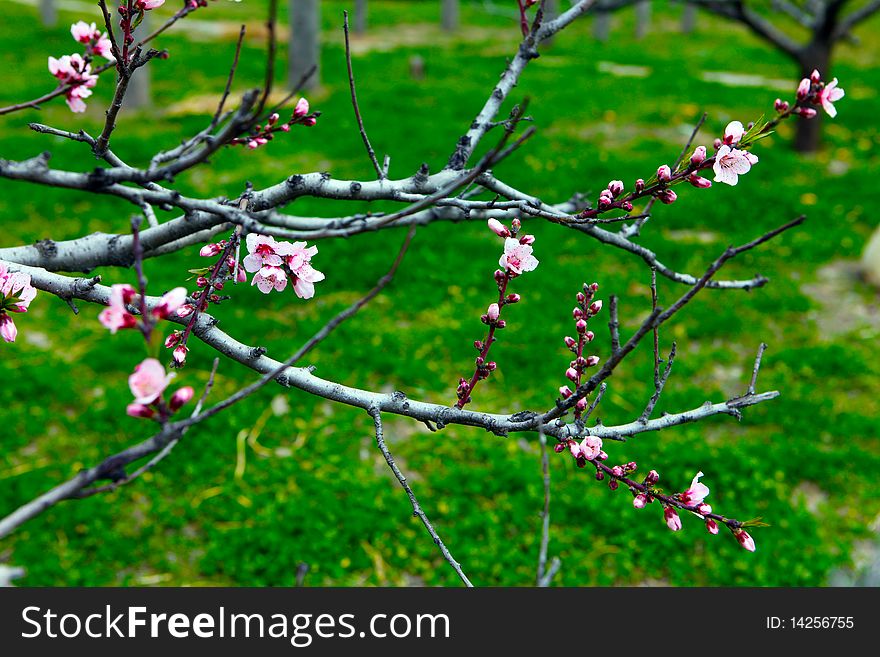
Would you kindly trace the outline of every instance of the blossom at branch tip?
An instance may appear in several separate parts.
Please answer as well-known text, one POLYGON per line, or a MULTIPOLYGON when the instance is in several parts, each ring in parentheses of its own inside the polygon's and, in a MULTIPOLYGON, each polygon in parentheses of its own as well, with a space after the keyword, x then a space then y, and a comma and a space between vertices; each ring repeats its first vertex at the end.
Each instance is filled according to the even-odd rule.
POLYGON ((803 78, 800 82, 796 92, 796 96, 798 100, 805 100, 808 96, 810 92, 812 84, 810 78, 803 78))
POLYGON ((65 55, 57 59, 51 56, 48 59, 48 68, 50 73, 58 79, 60 85, 70 85, 70 88, 65 91, 66 101, 72 112, 79 113, 85 111, 86 106, 82 99, 88 97, 92 94, 91 87, 95 87, 98 77, 91 73, 91 66, 77 53, 70 55, 65 55))
POLYGON ((156 358, 147 358, 135 367, 134 371, 129 377, 128 381, 130 389, 135 398, 134 402, 138 404, 151 404, 158 399, 174 377, 174 373, 166 373, 161 363, 156 358))
POLYGON ((587 436, 579 443, 574 442, 570 443, 570 451, 575 458, 585 459, 591 461, 596 459, 602 453, 602 439, 594 436, 587 436))
POLYGON ((837 116, 837 111, 833 103, 844 97, 845 93, 843 89, 837 87, 838 81, 835 77, 831 82, 825 85, 818 93, 818 101, 829 116, 833 118, 837 116))
POLYGON ((504 252, 499 261, 499 265, 506 270, 509 274, 518 275, 528 271, 532 271, 538 266, 539 262, 532 254, 533 250, 531 244, 523 244, 517 239, 509 237, 505 239, 504 252))
POLYGON ((667 506, 664 510, 664 519, 669 529, 673 531, 678 531, 682 529, 681 519, 675 509, 667 506))
POLYGON ((706 524, 707 531, 711 534, 717 535, 719 531, 719 528, 716 522, 712 519, 707 519, 706 524))
POLYGON ((305 98, 300 98, 296 105, 294 109, 293 115, 294 119, 300 119, 308 115, 310 110, 310 106, 309 101, 305 98))
POLYGON ((111 61, 115 61, 112 55, 112 44, 108 37, 98 30, 95 23, 88 24, 83 21, 79 21, 71 25, 71 34, 75 41, 87 45, 87 53, 92 54, 97 54, 111 61))
POLYGON ((187 354, 189 350, 189 348, 182 344, 174 348, 172 355, 174 360, 177 365, 182 365, 185 363, 187 354))
POLYGON ((704 474, 700 470, 693 479, 689 488, 680 495, 680 500, 685 504, 689 506, 697 506, 702 504, 705 497, 709 496, 710 490, 706 485, 699 482, 699 480, 704 474))
POLYGON ((721 182, 733 186, 737 184, 738 180, 738 176, 749 172, 752 166, 758 162, 758 157, 749 152, 742 150, 734 149, 725 144, 720 147, 716 154, 716 158, 713 167, 715 173, 714 182, 721 182))

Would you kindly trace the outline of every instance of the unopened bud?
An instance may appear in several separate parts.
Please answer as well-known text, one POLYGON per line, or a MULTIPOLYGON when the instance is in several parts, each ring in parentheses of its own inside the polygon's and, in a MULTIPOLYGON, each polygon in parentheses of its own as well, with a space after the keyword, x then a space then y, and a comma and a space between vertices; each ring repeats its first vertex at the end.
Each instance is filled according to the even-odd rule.
POLYGON ((796 96, 798 100, 805 100, 808 96, 810 92, 811 88, 811 81, 808 77, 801 80, 796 92, 796 96))
POLYGON ((586 331, 584 334, 584 338, 589 342, 593 341, 593 340, 595 336, 594 332, 590 331, 586 331))
POLYGON ((736 530, 734 533, 738 541, 743 548, 751 552, 755 552, 756 548, 755 542, 750 535, 746 531, 742 530, 736 530))
POLYGON ((568 368, 566 371, 565 376, 571 380, 571 381, 576 382, 578 378, 579 375, 577 371, 573 368, 568 368))
POLYGON ((821 80, 821 76, 820 72, 816 69, 814 69, 811 74, 810 78, 811 82, 818 84, 821 80))
POLYGON ((600 298, 600 300, 593 301, 589 308, 590 315, 595 315, 599 313, 603 306, 603 302, 600 298))
POLYGON ((568 336, 567 335, 564 339, 564 340, 565 345, 570 349, 574 349, 577 344, 577 343, 572 337, 568 336))
POLYGON ((530 245, 534 243, 535 239, 534 235, 527 234, 519 238, 520 244, 526 245, 530 245))
POLYGON ((600 359, 597 355, 592 355, 586 358, 586 366, 588 367, 592 367, 598 364, 600 360, 600 359))
POLYGON ((583 398, 579 399, 575 406, 575 407, 577 411, 582 412, 586 409, 587 404, 587 400, 586 398, 583 398))
POLYGON ((199 253, 200 256, 205 257, 212 257, 218 254, 223 250, 220 244, 209 244, 202 247, 199 253))
POLYGON ((641 509, 645 507, 647 503, 647 497, 643 494, 639 494, 634 497, 633 504, 634 508, 641 509))
POLYGON ((169 407, 172 412, 176 411, 191 400, 194 394, 194 391, 192 387, 187 386, 179 389, 173 394, 169 402, 169 407))
POLYGON ((511 293, 513 294, 509 294, 506 298, 506 303, 510 304, 514 304, 519 302, 521 300, 521 296, 517 293, 511 293))
POLYGON ((609 489, 613 491, 613 490, 617 490, 619 486, 619 484, 617 480, 613 478, 609 480, 608 485, 609 489))
POLYGON ((782 113, 787 112, 790 106, 788 102, 777 98, 774 104, 776 111, 782 113))
POLYGON ((658 168, 657 173, 657 177, 659 181, 664 182, 668 182, 671 178, 672 174, 671 170, 669 166, 664 164, 658 168))
POLYGON ((706 524, 707 531, 711 534, 715 535, 719 533, 719 528, 716 522, 712 519, 707 519, 706 524))
POLYGON ((189 350, 185 345, 179 345, 174 349, 173 354, 173 358, 175 362, 179 365, 185 364, 186 356, 189 350))
POLYGON ((567 399, 573 395, 573 393, 569 387, 567 386, 563 386, 559 388, 559 392, 561 396, 563 399, 567 399))
POLYGON ((490 322, 494 322, 497 321, 500 315, 500 309, 498 303, 491 303, 487 310, 487 316, 490 322))
POLYGON ((505 238, 510 236, 510 232, 509 229, 496 219, 489 219, 487 222, 488 227, 497 235, 505 238))
POLYGON ((664 518, 667 525, 670 530, 675 531, 681 530, 682 526, 680 518, 675 509, 667 506, 664 510, 664 518))
POLYGON ((643 191, 645 187, 645 181, 640 178, 635 181, 635 190, 638 194, 639 193, 643 191))
POLYGON ((677 194, 673 190, 669 189, 665 189, 657 195, 660 201, 665 204, 670 204, 674 203, 677 199, 677 194))
POLYGON ((814 118, 817 114, 817 110, 811 108, 800 107, 796 111, 799 115, 806 119, 810 119, 814 118))
POLYGON ((306 116, 309 112, 310 106, 308 100, 302 97, 297 103, 294 110, 293 115, 294 118, 301 118, 306 116))
POLYGON ((583 319, 579 319, 576 323, 576 328, 577 332, 582 334, 586 331, 587 327, 587 322, 583 319))
POLYGON ((155 414, 155 410, 143 404, 137 403, 130 403, 126 408, 127 415, 137 418, 151 418, 155 414))
POLYGON ((659 473, 655 470, 650 470, 648 474, 646 475, 645 480, 645 484, 649 485, 653 485, 657 483, 660 478, 659 473))
POLYGON ((608 184, 607 188, 610 192, 612 196, 617 197, 624 189, 624 185, 622 181, 618 180, 613 180, 608 184))
POLYGON ((705 160, 707 156, 707 152, 705 146, 698 146, 695 150, 690 159, 691 164, 697 165, 701 163, 705 160))
POLYGON ((695 187, 700 188, 708 188, 712 186, 712 182, 704 177, 699 176, 695 173, 691 173, 687 178, 688 182, 695 187))

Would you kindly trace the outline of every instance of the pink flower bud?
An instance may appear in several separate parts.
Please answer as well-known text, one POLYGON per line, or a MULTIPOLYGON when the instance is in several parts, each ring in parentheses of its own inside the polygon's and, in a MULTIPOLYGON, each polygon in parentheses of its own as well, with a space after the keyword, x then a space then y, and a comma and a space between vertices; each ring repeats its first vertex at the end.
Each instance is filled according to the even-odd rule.
POLYGON ((712 511, 712 507, 705 503, 703 503, 698 506, 698 512, 702 515, 707 515, 711 513, 712 511))
POLYGON ((811 81, 808 77, 801 80, 801 81, 797 89, 796 94, 798 100, 805 100, 809 94, 811 89, 811 81))
POLYGON ((559 392, 561 396, 563 399, 567 399, 573 395, 573 393, 569 387, 567 386, 563 386, 559 388, 559 392))
POLYGON ((221 244, 208 244, 201 248, 199 255, 203 257, 212 257, 219 254, 222 250, 221 244))
POLYGON ((596 480, 601 481, 604 479, 604 474, 601 470, 597 470, 595 476, 596 480))
POLYGON ((586 366, 589 367, 593 367, 597 365, 600 361, 599 357, 595 355, 592 355, 586 358, 586 366))
POLYGON ((621 194, 624 189, 624 185, 622 181, 618 180, 613 180, 608 184, 607 188, 614 197, 616 197, 621 194))
POLYGON ((509 229, 496 219, 489 219, 487 223, 488 227, 497 235, 504 238, 509 237, 510 233, 509 229))
POLYGON ((495 322, 499 318, 500 314, 500 309, 498 303, 492 303, 488 308, 487 312, 487 316, 490 322, 495 322))
POLYGON ((238 268, 236 280, 238 282, 246 282, 247 278, 246 273, 243 267, 239 266, 238 268))
POLYGON ((505 320, 498 320, 496 323, 496 327, 499 329, 504 329, 507 325, 505 320))
POLYGON ((671 170, 669 166, 664 164, 658 168, 657 173, 657 177, 659 181, 664 182, 668 182, 671 178, 672 174, 671 170))
POLYGON ((583 311, 579 308, 575 307, 572 311, 572 315, 575 320, 579 319, 583 317, 583 311))
POLYGON ((576 328, 577 332, 582 334, 586 331, 587 327, 587 322, 583 319, 579 319, 576 323, 576 328))
POLYGON ((305 117, 309 113, 310 107, 308 100, 304 98, 300 98, 296 105, 292 116, 296 119, 305 117))
POLYGON ((817 110, 811 108, 799 107, 796 111, 799 115, 806 119, 810 119, 814 118, 817 114, 817 110))
POLYGON ((554 447, 554 451, 555 453, 559 453, 563 452, 566 448, 566 444, 561 442, 557 443, 554 447))
POLYGON ((176 411, 191 400, 194 394, 194 391, 192 387, 187 386, 179 389, 174 393, 169 401, 169 407, 172 412, 176 411))
POLYGON ((592 302, 589 308, 590 315, 595 315, 599 313, 603 306, 603 300, 597 300, 592 302))
POLYGON ((713 142, 713 146, 716 151, 721 147, 723 143, 721 139, 720 138, 716 138, 713 142))
POLYGON ((595 336, 594 332, 590 331, 586 331, 584 334, 584 337, 588 342, 592 342, 595 336))
POLYGON ((583 398, 579 399, 575 406, 575 407, 577 411, 582 412, 586 409, 587 404, 587 400, 586 398, 583 398))
POLYGON ((518 232, 521 227, 521 222, 519 218, 514 218, 511 222, 512 228, 514 233, 518 233, 518 232))
POLYGON ((260 145, 258 141, 252 139, 247 142, 247 147, 252 150, 257 149, 260 145))
POLYGON ((677 195, 674 191, 670 189, 666 189, 659 193, 657 196, 662 203, 666 204, 670 204, 674 203, 677 199, 677 195))
POLYGON ((774 104, 776 111, 782 113, 787 112, 790 106, 788 102, 777 98, 774 104))
POLYGON ((617 466, 613 466, 611 472, 615 477, 619 477, 623 476, 624 472, 623 468, 619 465, 615 465, 617 466))
POLYGON ((517 303, 521 300, 521 296, 517 293, 514 293, 507 295, 505 300, 507 304, 513 304, 517 303))
POLYGON ((187 354, 189 350, 186 346, 181 344, 174 349, 173 354, 173 358, 175 362, 179 365, 185 364, 187 354))
POLYGON ((574 349, 577 344, 577 343, 572 337, 568 336, 567 335, 564 339, 564 340, 565 345, 570 349, 574 349))
POLYGON ((535 236, 527 234, 519 238, 520 244, 525 245, 532 245, 535 241, 535 236))
POLYGON ((643 494, 640 493, 634 497, 633 504, 634 508, 641 509, 645 507, 647 502, 647 497, 643 494))
POLYGON ((655 470, 650 470, 645 479, 645 483, 649 485, 656 484, 660 478, 659 473, 655 470))
POLYGON ((716 522, 712 519, 707 519, 706 524, 707 531, 711 534, 715 535, 719 533, 719 528, 716 522))
POLYGON ((738 541, 743 548, 751 552, 755 552, 756 548, 755 542, 752 538, 746 531, 742 530, 737 530, 734 532, 738 541))
POLYGON ((640 178, 635 181, 635 190, 638 194, 639 193, 643 191, 645 187, 645 181, 640 178))
POLYGON ((577 371, 573 368, 568 368, 566 371, 565 376, 571 380, 571 381, 576 382, 579 376, 577 371))
POLYGON ((278 113, 272 113, 268 118, 268 124, 269 126, 273 126, 276 124, 280 117, 278 113))
POLYGON ((502 284, 505 279, 505 273, 499 269, 494 272, 494 278, 496 282, 499 286, 502 284))
POLYGON ((200 276, 196 279, 196 283, 197 287, 202 288, 206 287, 208 284, 208 280, 205 276, 200 276))
POLYGON ((586 299, 586 297, 583 292, 578 292, 576 296, 577 301, 581 304, 585 303, 586 299))
POLYGON ((682 526, 680 518, 675 509, 667 506, 664 510, 664 518, 667 525, 670 530, 675 531, 681 530, 682 526))
POLYGON ((612 199, 608 196, 599 196, 598 201, 598 206, 604 209, 611 205, 612 199))
POLYGON ((612 479, 608 481, 608 486, 610 490, 615 490, 619 487, 619 483, 616 479, 612 479))
POLYGON ((302 124, 308 127, 312 127, 317 124, 316 123, 316 118, 314 117, 308 117, 304 119, 303 118, 302 124))
POLYGON ((137 418, 150 418, 154 416, 155 410, 143 404, 137 403, 132 403, 127 405, 126 410, 127 415, 137 418))
POLYGON ((180 341, 181 337, 181 333, 178 331, 174 331, 165 339, 164 346, 167 348, 172 348, 180 341))
POLYGON ((633 205, 631 202, 627 201, 623 201, 620 205, 620 206, 624 211, 628 212, 633 210, 633 205))
POLYGON ((821 75, 817 69, 814 69, 811 74, 810 78, 811 82, 818 84, 821 80, 821 75))
POLYGON ((580 457, 581 453, 579 444, 572 440, 569 444, 569 449, 572 455, 576 458, 580 457))
POLYGON ((691 164, 695 164, 694 165, 702 163, 707 157, 707 152, 705 146, 698 146, 695 150, 690 159, 691 164))
POLYGON ((695 187, 700 188, 708 188, 712 186, 712 182, 707 179, 697 175, 696 173, 692 173, 687 177, 688 182, 695 187))

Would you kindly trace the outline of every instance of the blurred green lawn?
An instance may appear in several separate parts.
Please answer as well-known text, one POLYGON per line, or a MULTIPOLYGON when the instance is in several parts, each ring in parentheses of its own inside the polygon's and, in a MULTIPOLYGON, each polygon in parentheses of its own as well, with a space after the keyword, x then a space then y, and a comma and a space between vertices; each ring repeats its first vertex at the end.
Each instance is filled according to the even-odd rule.
MULTIPOLYGON (((556 585, 821 585, 872 539, 880 508, 875 492, 880 463, 877 294, 848 273, 877 222, 878 129, 878 18, 858 29, 861 46, 842 46, 833 72, 846 92, 837 120, 825 122, 826 148, 811 157, 790 150, 791 125, 757 146, 760 162, 735 188, 682 189, 678 204, 657 208, 640 241, 676 269, 699 274, 728 244, 744 242, 804 212, 808 223, 730 264, 725 278, 765 273, 772 283, 751 293, 711 291, 701 295, 660 335, 665 350, 676 339, 680 354, 657 412, 678 412, 743 392, 759 342, 769 343, 758 388, 781 390, 780 399, 746 410, 742 423, 725 416, 608 446, 612 460, 658 469, 667 488, 681 491, 701 469, 715 510, 739 518, 763 517, 772 526, 754 531, 759 550, 749 555, 725 532, 713 538, 690 516, 678 534, 667 531, 657 504, 636 512, 626 491, 612 492, 566 458, 554 457, 551 553, 564 561, 556 585)), ((57 505, 0 543, 0 559, 28 569, 23 585, 292 585, 298 564, 308 563, 307 585, 456 585, 457 579, 423 530, 373 442, 369 416, 295 391, 267 390, 193 431, 155 471, 116 493, 57 505)), ((578 189, 594 196, 612 177, 631 183, 675 159, 698 115, 709 111, 703 144, 733 119, 754 120, 797 86, 793 64, 737 28, 702 15, 690 36, 679 33, 679 14, 660 5, 647 38, 634 42, 632 14, 618 14, 608 43, 593 41, 590 18, 572 25, 524 74, 512 101, 528 96, 538 135, 496 173, 549 201, 562 201, 578 189), (724 86, 703 76, 718 71, 791 81, 788 88, 724 86), (625 67, 644 67, 644 77, 627 77, 625 67)), ((87 304, 75 318, 63 302, 42 293, 18 322, 19 342, 2 347, 0 513, 5 514, 83 467, 147 435, 148 424, 125 416, 128 374, 140 357, 140 337, 132 332, 109 336, 87 304)), ((413 398, 452 404, 458 377, 472 367, 472 341, 483 335, 479 317, 491 299, 499 245, 482 223, 422 227, 392 286, 309 357, 319 375, 354 386, 404 391, 413 398)), ((392 177, 410 176, 423 161, 437 171, 482 103, 517 42, 516 23, 465 2, 458 37, 439 31, 439 2, 370 2, 371 32, 355 41, 358 91, 375 150, 392 155, 392 177), (410 58, 424 59, 425 80, 411 78, 410 58)), ((534 436, 497 437, 459 426, 434 434, 406 419, 387 417, 386 437, 428 515, 476 584, 529 585, 534 581, 543 491, 534 436)), ((515 282, 523 297, 493 353, 500 370, 477 390, 473 407, 500 412, 551 407, 569 359, 561 338, 570 332, 573 296, 583 282, 599 281, 603 296, 619 294, 624 330, 633 330, 649 307, 649 273, 641 261, 557 226, 531 223, 540 268, 515 282)), ((239 22, 247 21, 255 34, 247 39, 234 89, 240 92, 262 80, 260 27, 266 2, 212 3, 197 18, 228 21, 230 28, 207 40, 183 25, 158 41, 172 56, 153 67, 155 112, 123 112, 112 148, 135 166, 204 126, 225 80, 239 22)), ((230 148, 176 182, 184 193, 237 196, 247 180, 259 188, 292 173, 328 170, 338 177, 371 176, 348 101, 340 13, 353 2, 324 1, 323 89, 309 97, 323 114, 317 128, 297 131, 254 153, 230 148)), ((282 359, 386 272, 404 232, 394 231, 321 244, 314 265, 328 275, 311 302, 241 287, 217 313, 225 331, 282 359)), ((14 184, 0 180, 1 245, 70 238, 92 231, 125 231, 132 208, 112 199, 14 184)), ((4 3, 2 106, 52 88, 44 58, 74 50, 66 25, 85 16, 65 13, 56 29, 41 28, 33 7, 4 3)), ((102 78, 85 116, 71 115, 62 102, 1 118, 0 157, 15 159, 51 149, 55 166, 86 170, 96 164, 83 146, 29 133, 28 120, 97 133, 112 85, 102 78)), ((637 418, 651 393, 651 353, 646 343, 613 378, 598 414, 607 425, 637 418)), ((153 291, 181 284, 198 259, 196 249, 146 265, 153 291)), ((198 386, 205 382, 213 353, 196 345, 178 381, 198 386)), ((226 361, 220 368, 215 400, 255 378, 246 368, 226 361)), ((291 213, 337 215, 368 207, 302 199, 288 206, 291 213)), ((608 355, 605 320, 595 322, 597 352, 608 355)), ((105 270, 105 283, 134 282, 132 271, 105 270)), ((661 305, 684 290, 662 279, 661 305)))

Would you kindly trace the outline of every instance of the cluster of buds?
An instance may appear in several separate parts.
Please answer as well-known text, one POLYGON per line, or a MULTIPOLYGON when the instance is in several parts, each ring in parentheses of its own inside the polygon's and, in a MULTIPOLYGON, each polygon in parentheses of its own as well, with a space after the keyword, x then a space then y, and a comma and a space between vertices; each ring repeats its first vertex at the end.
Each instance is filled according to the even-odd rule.
POLYGON ((161 363, 156 358, 147 358, 137 366, 128 379, 129 387, 134 397, 134 401, 127 406, 126 413, 132 417, 154 419, 164 422, 185 404, 191 400, 194 394, 193 388, 188 386, 182 387, 175 391, 167 402, 162 395, 175 375, 174 373, 166 373, 161 363))
MULTIPOLYGON (((621 195, 624 190, 624 185, 622 181, 618 180, 613 180, 608 183, 606 188, 600 192, 597 203, 598 207, 603 210, 612 207, 615 200, 621 195)), ((632 203, 628 200, 622 200, 616 207, 628 212, 633 209, 632 203)))
POLYGON ((822 82, 820 71, 814 69, 809 77, 801 80, 796 92, 796 104, 793 109, 789 103, 780 99, 776 99, 775 104, 776 111, 785 115, 793 113, 807 119, 814 118, 817 114, 817 110, 807 105, 821 106, 830 117, 834 118, 837 114, 837 110, 833 103, 846 96, 844 90, 838 87, 838 81, 836 77, 829 83, 822 82))
POLYGON ((531 235, 518 236, 521 225, 520 219, 513 219, 509 228, 496 219, 489 219, 487 223, 489 229, 504 240, 504 250, 499 260, 500 269, 496 270, 493 275, 498 292, 498 300, 489 305, 486 311, 481 317, 481 322, 488 326, 487 338, 473 342, 478 354, 475 360, 475 370, 470 380, 461 377, 457 389, 457 401, 455 406, 460 409, 472 400, 471 393, 478 382, 487 378, 497 367, 496 362, 488 360, 489 349, 496 340, 495 333, 506 327, 506 321, 500 318, 505 306, 516 304, 521 300, 521 295, 514 293, 508 293, 507 288, 512 280, 526 272, 533 271, 540 262, 534 257, 532 245, 536 239, 531 235))
POLYGON ((135 39, 133 33, 134 29, 142 22, 145 12, 161 6, 165 3, 165 0, 135 0, 130 7, 128 2, 124 2, 119 5, 118 10, 123 43, 123 60, 127 62, 128 56, 128 48, 134 43, 135 39))
MULTIPOLYGON (((575 387, 575 391, 581 385, 583 377, 588 368, 597 366, 600 359, 597 355, 584 356, 584 347, 594 340, 594 333, 588 329, 588 321, 600 312, 602 305, 602 300, 594 300, 595 293, 600 289, 597 283, 583 285, 583 291, 576 294, 577 304, 573 310, 572 314, 575 324, 577 339, 570 336, 564 338, 565 345, 575 356, 565 373, 566 378, 570 380, 575 387)), ((575 407, 575 420, 580 420, 588 401, 584 396, 578 398, 575 407)), ((559 388, 559 392, 563 399, 567 399, 577 394, 566 385, 559 388)))
POLYGON ((36 295, 36 290, 31 284, 31 276, 20 272, 10 272, 4 264, 0 263, 0 335, 6 343, 14 342, 17 336, 17 328, 10 313, 26 313, 30 304, 36 295))
MULTIPOLYGON (((564 440, 557 443, 554 449, 556 453, 569 452, 575 460, 578 467, 583 468, 587 462, 594 462, 607 460, 608 454, 602 450, 603 442, 601 438, 588 435, 579 442, 573 439, 564 440)), ((601 480, 603 477, 602 472, 597 466, 597 479, 601 480)))
POLYGON ((321 113, 317 112, 310 113, 309 101, 302 97, 297 103, 291 117, 287 122, 279 123, 280 115, 274 112, 269 116, 265 125, 256 125, 248 136, 231 139, 230 144, 241 144, 252 150, 264 145, 273 139, 274 132, 289 132, 292 125, 302 125, 308 127, 314 126, 321 113))

